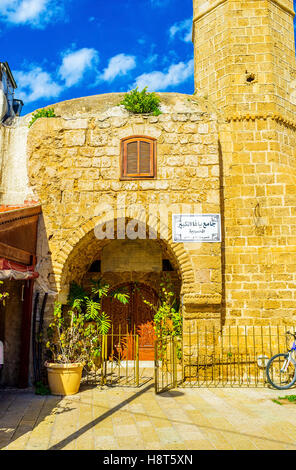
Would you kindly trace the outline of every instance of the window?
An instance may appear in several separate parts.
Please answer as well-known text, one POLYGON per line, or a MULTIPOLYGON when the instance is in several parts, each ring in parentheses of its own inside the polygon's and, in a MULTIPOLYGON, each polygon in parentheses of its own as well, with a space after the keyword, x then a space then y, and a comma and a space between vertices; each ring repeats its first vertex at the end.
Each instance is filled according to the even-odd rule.
POLYGON ((90 267, 88 272, 93 273, 100 273, 101 271, 101 260, 95 260, 90 267))
POLYGON ((162 262, 162 271, 174 271, 174 269, 170 261, 171 260, 165 259, 163 259, 162 262))
POLYGON ((121 179, 132 179, 137 178, 141 179, 152 178, 156 177, 156 140, 148 137, 135 136, 121 140, 121 179))

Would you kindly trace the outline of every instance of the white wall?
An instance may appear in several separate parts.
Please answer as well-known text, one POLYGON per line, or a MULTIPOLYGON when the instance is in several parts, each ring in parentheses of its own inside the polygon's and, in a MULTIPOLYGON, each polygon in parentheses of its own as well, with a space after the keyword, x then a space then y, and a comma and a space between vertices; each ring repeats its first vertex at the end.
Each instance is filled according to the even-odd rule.
POLYGON ((27 116, 20 118, 16 118, 12 126, 7 127, 0 125, 0 165, 1 170, 0 191, 0 203, 10 205, 19 204, 23 204, 25 200, 33 199, 32 191, 29 188, 29 184, 27 170, 27 138, 29 130, 28 125, 31 116, 27 116))

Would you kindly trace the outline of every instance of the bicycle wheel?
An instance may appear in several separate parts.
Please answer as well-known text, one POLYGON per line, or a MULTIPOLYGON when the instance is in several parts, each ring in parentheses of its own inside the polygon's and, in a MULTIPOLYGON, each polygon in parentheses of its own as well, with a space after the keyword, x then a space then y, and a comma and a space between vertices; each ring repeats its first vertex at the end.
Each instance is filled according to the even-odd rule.
POLYGON ((294 365, 291 361, 286 371, 283 371, 284 366, 287 359, 288 359, 289 355, 288 353, 281 353, 272 357, 268 362, 266 368, 267 379, 272 386, 277 389, 282 390, 290 388, 296 381, 296 370, 294 365))

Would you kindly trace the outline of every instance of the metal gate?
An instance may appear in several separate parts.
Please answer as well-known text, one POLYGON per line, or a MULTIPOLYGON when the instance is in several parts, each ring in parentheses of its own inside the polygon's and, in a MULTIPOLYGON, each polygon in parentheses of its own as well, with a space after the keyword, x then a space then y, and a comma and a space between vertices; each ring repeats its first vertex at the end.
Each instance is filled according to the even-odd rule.
POLYGON ((177 387, 258 387, 267 385, 265 368, 269 358, 278 353, 286 352, 289 348, 290 337, 286 335, 287 331, 295 331, 295 326, 234 326, 224 327, 222 331, 215 328, 199 328, 193 320, 183 333, 183 338, 169 337, 158 338, 155 345, 155 392, 159 393, 177 387))
POLYGON ((90 368, 85 368, 82 381, 86 384, 90 384, 104 386, 123 386, 138 387, 146 383, 152 377, 147 377, 141 374, 139 362, 139 335, 130 333, 123 334, 119 333, 115 334, 102 335, 99 337, 101 354, 98 358, 94 359, 95 365, 90 368))
POLYGON ((183 383, 182 364, 182 346, 180 342, 176 337, 169 336, 158 338, 155 342, 155 393, 160 393, 178 387, 183 383))

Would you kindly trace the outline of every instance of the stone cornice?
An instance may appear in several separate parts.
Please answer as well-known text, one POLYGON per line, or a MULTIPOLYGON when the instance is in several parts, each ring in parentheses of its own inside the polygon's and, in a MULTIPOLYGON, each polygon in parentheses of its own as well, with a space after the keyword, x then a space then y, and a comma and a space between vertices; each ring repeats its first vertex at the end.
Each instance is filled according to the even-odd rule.
POLYGON ((295 13, 293 9, 291 9, 283 4, 280 0, 270 0, 271 2, 272 3, 273 3, 280 8, 281 8, 288 13, 294 17, 295 15, 295 13))
POLYGON ((219 6, 226 2, 228 0, 217 0, 217 2, 204 11, 202 12, 201 12, 193 18, 193 23, 194 23, 199 20, 204 16, 206 15, 215 9, 219 6))
POLYGON ((183 295, 183 302, 184 306, 193 305, 216 305, 221 304, 222 298, 220 294, 207 294, 191 293, 187 293, 183 295))
POLYGON ((284 124, 288 126, 292 127, 296 129, 296 120, 292 120, 284 117, 279 114, 271 113, 269 114, 240 114, 228 116, 225 118, 226 122, 236 121, 240 121, 259 120, 259 119, 264 120, 271 119, 284 124))
MULTIPOLYGON (((200 13, 193 18, 193 23, 197 22, 198 21, 205 16, 224 3, 229 0, 217 0, 217 2, 204 11, 200 13)), ((291 9, 285 5, 283 4, 281 0, 268 0, 294 17, 295 13, 293 9, 291 9)))

